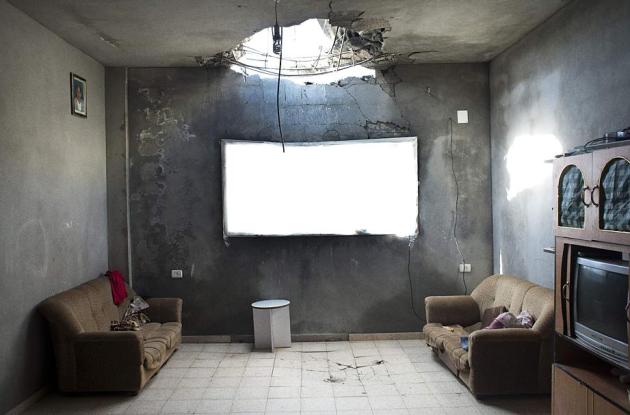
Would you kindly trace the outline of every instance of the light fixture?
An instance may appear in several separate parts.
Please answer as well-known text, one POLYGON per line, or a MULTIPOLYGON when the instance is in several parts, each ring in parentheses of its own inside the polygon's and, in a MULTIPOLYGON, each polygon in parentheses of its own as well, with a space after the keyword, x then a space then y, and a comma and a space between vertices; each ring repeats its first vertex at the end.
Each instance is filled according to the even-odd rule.
POLYGON ((274 53, 278 55, 281 53, 282 49, 282 32, 277 22, 277 16, 276 18, 276 22, 272 29, 273 49, 272 49, 274 53))

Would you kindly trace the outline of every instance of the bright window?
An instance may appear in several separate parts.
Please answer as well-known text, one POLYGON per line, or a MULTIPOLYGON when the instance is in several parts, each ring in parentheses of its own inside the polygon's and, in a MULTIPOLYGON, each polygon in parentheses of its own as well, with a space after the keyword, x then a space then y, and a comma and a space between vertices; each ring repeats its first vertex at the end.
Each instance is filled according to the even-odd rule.
POLYGON ((224 221, 225 236, 348 235, 367 234, 408 236, 416 233, 418 209, 417 137, 310 143, 287 143, 284 154, 280 143, 223 140, 224 221))

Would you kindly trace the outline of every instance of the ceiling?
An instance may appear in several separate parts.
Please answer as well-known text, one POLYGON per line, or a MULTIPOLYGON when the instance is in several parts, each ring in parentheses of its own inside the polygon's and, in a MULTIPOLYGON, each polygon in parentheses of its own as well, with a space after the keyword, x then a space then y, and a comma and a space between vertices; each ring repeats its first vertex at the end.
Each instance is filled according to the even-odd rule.
MULTIPOLYGON (((194 56, 209 56, 230 49, 255 32, 274 24, 274 0, 8 0, 15 6, 70 43, 107 66, 196 66, 194 56)), ((401 54, 401 58, 416 63, 441 62, 482 62, 490 60, 545 20, 566 4, 569 0, 292 0, 279 0, 279 24, 286 26, 314 17, 331 19, 332 24, 351 25, 358 30, 389 26, 384 46, 384 52, 401 54)))

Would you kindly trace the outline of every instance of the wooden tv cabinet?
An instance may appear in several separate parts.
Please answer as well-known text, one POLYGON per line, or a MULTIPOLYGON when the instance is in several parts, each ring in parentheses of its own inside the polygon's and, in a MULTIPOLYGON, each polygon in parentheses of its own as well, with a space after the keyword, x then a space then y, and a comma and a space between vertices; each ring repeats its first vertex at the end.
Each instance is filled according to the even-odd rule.
POLYGON ((619 200, 627 202, 627 188, 623 188, 621 181, 613 180, 609 174, 617 174, 621 171, 630 172, 630 144, 554 160, 554 176, 555 200, 554 215, 555 251, 555 325, 554 360, 552 382, 552 414, 557 415, 613 415, 630 413, 629 385, 621 383, 616 375, 612 373, 615 364, 589 351, 574 340, 573 335, 571 302, 574 267, 578 252, 608 257, 614 259, 629 259, 630 252, 630 220, 626 219, 605 223, 611 216, 611 195, 626 195, 619 200), (611 182, 619 187, 611 190, 611 182))

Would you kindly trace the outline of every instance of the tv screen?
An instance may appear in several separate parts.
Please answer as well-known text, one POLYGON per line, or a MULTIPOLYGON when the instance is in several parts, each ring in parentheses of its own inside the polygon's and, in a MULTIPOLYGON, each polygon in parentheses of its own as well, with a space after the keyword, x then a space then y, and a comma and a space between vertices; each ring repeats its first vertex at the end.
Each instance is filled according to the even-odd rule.
POLYGON ((576 287, 575 322, 599 333, 624 343, 628 341, 625 309, 628 299, 628 272, 626 267, 624 273, 615 272, 607 263, 579 258, 578 265, 576 287))
POLYGON ((413 235, 417 232, 418 191, 417 137, 302 143, 286 143, 284 153, 280 143, 227 140, 222 141, 223 172, 224 236, 350 235, 396 235, 401 237, 413 235))

